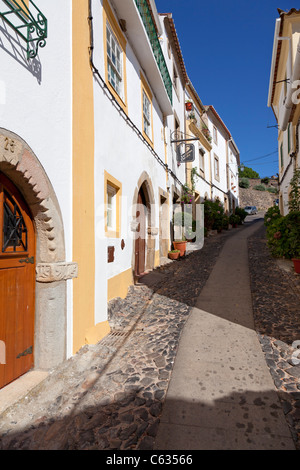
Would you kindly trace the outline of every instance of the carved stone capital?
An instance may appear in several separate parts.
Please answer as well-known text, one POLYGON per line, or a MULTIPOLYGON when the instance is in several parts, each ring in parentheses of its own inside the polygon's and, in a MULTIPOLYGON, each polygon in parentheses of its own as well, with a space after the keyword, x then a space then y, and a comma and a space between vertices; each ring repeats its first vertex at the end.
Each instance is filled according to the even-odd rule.
POLYGON ((130 227, 132 232, 137 232, 139 227, 139 222, 133 221, 130 222, 130 227))
POLYGON ((59 262, 57 263, 38 263, 36 267, 36 282, 47 283, 66 280, 78 277, 78 264, 73 262, 59 262))

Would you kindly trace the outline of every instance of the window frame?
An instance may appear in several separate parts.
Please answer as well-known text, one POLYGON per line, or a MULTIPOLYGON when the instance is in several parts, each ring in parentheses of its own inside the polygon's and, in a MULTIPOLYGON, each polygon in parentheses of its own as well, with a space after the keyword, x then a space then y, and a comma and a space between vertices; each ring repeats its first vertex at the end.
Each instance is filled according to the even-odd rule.
POLYGON ((220 181, 220 162, 219 158, 215 153, 214 156, 214 178, 218 181, 220 181), (216 164, 217 162, 217 166, 216 164), (219 171, 216 171, 217 170, 219 171))
POLYGON ((218 145, 218 131, 216 126, 213 126, 213 139, 215 144, 218 145))
POLYGON ((121 206, 122 186, 121 182, 105 171, 104 172, 104 213, 105 229, 105 233, 106 237, 111 238, 120 238, 121 224, 121 206), (114 195, 114 208, 112 208, 112 213, 114 220, 112 226, 108 226, 108 196, 109 188, 112 188, 114 195))
POLYGON ((147 141, 153 148, 154 145, 154 140, 153 117, 153 96, 150 88, 143 73, 140 70, 141 88, 141 99, 142 121, 142 133, 144 137, 147 141), (145 123, 144 102, 144 96, 148 100, 149 104, 149 121, 147 118, 146 120, 149 124, 149 135, 145 130, 145 123))
POLYGON ((103 36, 104 52, 105 74, 105 81, 108 88, 123 109, 126 114, 128 114, 127 91, 127 84, 126 61, 126 46, 127 42, 125 37, 113 12, 107 0, 103 0, 103 36), (116 88, 112 85, 109 79, 109 58, 107 43, 108 43, 107 34, 107 27, 113 36, 115 41, 119 48, 121 52, 122 82, 122 89, 119 93, 116 88))

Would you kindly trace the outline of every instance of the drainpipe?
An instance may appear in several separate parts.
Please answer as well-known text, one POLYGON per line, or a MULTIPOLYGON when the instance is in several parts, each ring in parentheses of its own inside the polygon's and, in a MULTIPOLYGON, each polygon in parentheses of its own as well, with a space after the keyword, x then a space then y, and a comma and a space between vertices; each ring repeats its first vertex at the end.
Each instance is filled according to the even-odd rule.
MULTIPOLYGON (((293 100, 293 94, 297 88, 299 82, 300 74, 300 38, 297 47, 296 53, 291 81, 288 91, 285 103, 284 104, 284 110, 281 120, 280 118, 279 126, 280 130, 285 131, 287 128, 293 106, 294 105, 293 100), (294 88, 294 82, 298 83, 294 88)), ((280 39, 287 39, 285 38, 277 38, 280 39)), ((290 54, 291 52, 291 46, 290 48, 290 54)))

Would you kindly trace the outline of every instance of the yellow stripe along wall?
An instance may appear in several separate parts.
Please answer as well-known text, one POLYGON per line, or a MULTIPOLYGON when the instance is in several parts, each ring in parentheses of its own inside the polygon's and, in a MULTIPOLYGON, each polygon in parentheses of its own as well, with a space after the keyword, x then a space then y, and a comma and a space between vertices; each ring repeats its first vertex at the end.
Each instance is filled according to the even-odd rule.
POLYGON ((95 235, 94 212, 94 111, 93 78, 89 62, 89 27, 87 19, 89 15, 88 6, 88 1, 78 0, 73 0, 72 4, 73 50, 73 130, 73 258, 79 266, 78 278, 73 281, 73 350, 74 354, 84 344, 86 331, 94 325, 95 273, 95 235))

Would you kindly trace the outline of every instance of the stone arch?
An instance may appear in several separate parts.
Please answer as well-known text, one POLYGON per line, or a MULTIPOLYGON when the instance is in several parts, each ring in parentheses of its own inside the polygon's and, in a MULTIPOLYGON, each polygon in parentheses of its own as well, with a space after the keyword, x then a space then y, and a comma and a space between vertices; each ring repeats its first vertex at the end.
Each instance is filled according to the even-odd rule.
POLYGON ((51 183, 42 165, 32 150, 22 138, 13 132, 0 128, 0 171, 9 178, 23 196, 31 212, 35 227, 36 235, 36 266, 35 345, 35 368, 50 369, 63 361, 66 357, 66 279, 77 276, 76 263, 65 263, 65 249, 63 221, 58 201, 51 183))
MULTIPOLYGON (((155 265, 155 244, 156 238, 159 232, 157 227, 155 227, 156 215, 156 210, 155 197, 152 182, 150 177, 145 170, 141 175, 138 181, 134 191, 132 210, 132 220, 134 221, 136 215, 135 206, 137 203, 139 190, 142 189, 145 196, 146 206, 148 210, 147 215, 147 229, 146 252, 146 270, 154 269, 155 265)), ((135 239, 133 242, 132 263, 133 271, 135 271, 135 239)), ((132 227, 132 231, 136 233, 137 227, 135 222, 133 222, 132 227)))

